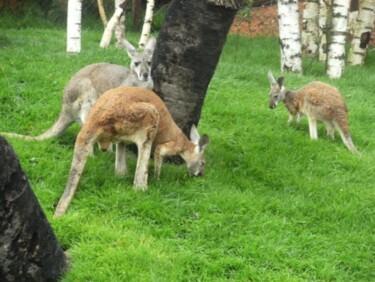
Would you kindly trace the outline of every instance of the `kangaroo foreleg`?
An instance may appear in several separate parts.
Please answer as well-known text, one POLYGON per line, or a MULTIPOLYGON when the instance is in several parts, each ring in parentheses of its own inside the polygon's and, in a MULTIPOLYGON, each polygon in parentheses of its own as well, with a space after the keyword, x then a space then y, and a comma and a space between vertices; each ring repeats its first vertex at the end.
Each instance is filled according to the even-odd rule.
POLYGON ((161 168, 163 161, 163 156, 161 154, 161 148, 160 146, 155 148, 154 157, 154 177, 157 179, 161 178, 160 177, 161 168))
POLYGON ((127 172, 126 155, 126 148, 124 143, 123 142, 119 142, 121 143, 116 144, 116 151, 115 170, 115 174, 118 175, 123 175, 127 174, 128 170, 127 172))

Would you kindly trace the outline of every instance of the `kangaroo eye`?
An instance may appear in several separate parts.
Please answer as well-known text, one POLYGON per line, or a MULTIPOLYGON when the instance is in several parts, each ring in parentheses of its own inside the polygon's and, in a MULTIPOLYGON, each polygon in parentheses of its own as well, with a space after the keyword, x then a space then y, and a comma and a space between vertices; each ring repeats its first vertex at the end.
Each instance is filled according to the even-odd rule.
POLYGON ((140 62, 135 62, 134 64, 136 67, 140 65, 140 62))
POLYGON ((151 61, 148 61, 147 63, 150 67, 151 65, 151 61))

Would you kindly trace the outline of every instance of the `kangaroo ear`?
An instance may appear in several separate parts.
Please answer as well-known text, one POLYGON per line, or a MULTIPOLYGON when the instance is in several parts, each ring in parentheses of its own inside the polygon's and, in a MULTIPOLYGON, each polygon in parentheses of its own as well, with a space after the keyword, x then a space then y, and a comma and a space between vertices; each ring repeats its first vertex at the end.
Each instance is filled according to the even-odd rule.
POLYGON ((145 46, 145 50, 148 51, 154 52, 152 51, 154 50, 156 43, 156 38, 154 37, 150 37, 147 42, 145 46))
POLYGON ((134 55, 135 55, 136 51, 135 47, 129 42, 124 38, 122 42, 123 47, 124 47, 128 54, 131 59, 134 55))
POLYGON ((284 85, 284 77, 279 77, 277 80, 277 82, 280 88, 282 88, 284 85))
POLYGON ((191 128, 190 135, 190 139, 194 144, 198 144, 200 137, 200 136, 197 129, 195 125, 193 124, 191 128))
POLYGON ((204 134, 199 140, 199 143, 198 143, 200 151, 204 151, 208 145, 209 143, 209 139, 208 135, 204 134))
POLYGON ((277 83, 271 71, 269 71, 268 74, 268 78, 271 85, 274 84, 276 84, 277 83))

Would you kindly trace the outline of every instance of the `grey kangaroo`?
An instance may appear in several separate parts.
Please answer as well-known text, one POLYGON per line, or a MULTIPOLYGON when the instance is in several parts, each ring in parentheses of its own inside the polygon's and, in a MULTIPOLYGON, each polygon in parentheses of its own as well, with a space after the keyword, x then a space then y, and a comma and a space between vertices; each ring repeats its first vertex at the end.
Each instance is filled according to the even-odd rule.
POLYGON ((15 138, 19 138, 30 141, 41 141, 48 138, 61 136, 69 126, 75 122, 82 126, 85 122, 89 111, 99 97, 106 91, 121 86, 138 86, 153 89, 153 83, 150 70, 152 57, 155 46, 156 39, 151 36, 142 52, 138 52, 133 45, 124 39, 123 46, 131 59, 130 70, 120 65, 105 63, 99 63, 86 66, 77 72, 69 81, 64 90, 62 102, 62 108, 59 116, 55 123, 46 131, 38 136, 31 136, 12 133, 0 133, 5 136, 15 138))
POLYGON ((296 114, 299 123, 303 115, 307 116, 309 124, 310 139, 318 139, 317 128, 317 122, 320 121, 324 123, 326 127, 328 136, 334 139, 334 130, 337 129, 344 143, 349 150, 354 153, 359 153, 354 145, 349 131, 348 116, 348 110, 343 98, 337 89, 330 85, 322 82, 316 81, 312 82, 298 90, 289 90, 284 87, 284 78, 280 77, 276 80, 270 71, 268 76, 271 86, 271 90, 269 96, 270 101, 269 105, 271 109, 275 109, 280 102, 284 102, 289 114, 288 123, 292 122, 296 114))

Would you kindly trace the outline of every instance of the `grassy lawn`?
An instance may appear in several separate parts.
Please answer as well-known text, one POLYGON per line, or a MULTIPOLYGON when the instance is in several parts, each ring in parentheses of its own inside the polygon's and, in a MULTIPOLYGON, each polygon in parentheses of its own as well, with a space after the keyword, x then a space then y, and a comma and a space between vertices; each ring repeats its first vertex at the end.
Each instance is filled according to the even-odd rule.
MULTIPOLYGON (((370 52, 365 67, 347 67, 342 79, 332 81, 325 77, 323 65, 309 59, 304 60, 304 76, 285 74, 286 86, 294 90, 313 80, 325 81, 340 89, 350 109, 349 116, 353 140, 362 156, 356 156, 348 152, 337 133, 334 141, 325 136, 325 127, 319 126, 320 140, 310 142, 306 118, 300 126, 287 125, 288 115, 283 105, 272 111, 268 107, 268 85, 267 71, 271 69, 276 77, 279 73, 279 46, 276 38, 262 38, 252 39, 235 36, 230 36, 208 91, 199 127, 200 133, 207 133, 212 140, 207 152, 206 176, 202 178, 189 178, 186 167, 181 165, 164 164, 159 182, 150 177, 148 193, 132 191, 135 156, 131 154, 129 160, 131 174, 120 179, 114 176, 114 154, 97 152, 87 164, 75 197, 66 215, 60 219, 52 219, 54 208, 62 193, 69 173, 75 138, 79 130, 77 125, 72 126, 61 138, 37 142, 8 139, 17 153, 33 188, 61 243, 71 256, 71 268, 62 281, 313 281, 375 281, 374 203, 375 157, 375 51, 370 52)), ((66 54, 66 30, 50 29, 0 29, 0 131, 37 135, 52 126, 60 111, 62 90, 71 76, 85 65, 104 61, 127 65, 129 61, 125 51, 111 47, 105 50, 98 48, 102 33, 84 29, 82 53, 78 55, 66 54)), ((130 41, 137 42, 138 34, 129 34, 130 41)))

